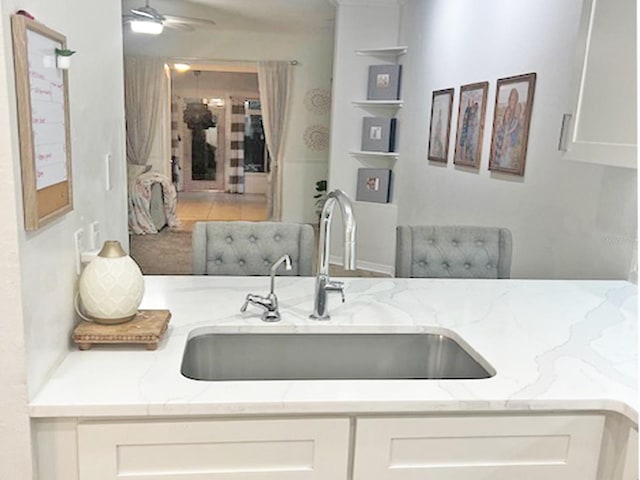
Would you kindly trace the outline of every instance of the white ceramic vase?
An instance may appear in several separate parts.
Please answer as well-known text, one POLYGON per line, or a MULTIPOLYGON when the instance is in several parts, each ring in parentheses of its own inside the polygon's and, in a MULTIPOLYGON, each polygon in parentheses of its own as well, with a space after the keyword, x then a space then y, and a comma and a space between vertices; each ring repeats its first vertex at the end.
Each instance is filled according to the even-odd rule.
POLYGON ((87 265, 81 275, 79 282, 79 295, 82 307, 78 312, 81 317, 98 323, 111 324, 123 323, 132 319, 136 314, 144 292, 144 282, 142 272, 136 263, 124 251, 118 241, 106 241, 97 257, 87 265))

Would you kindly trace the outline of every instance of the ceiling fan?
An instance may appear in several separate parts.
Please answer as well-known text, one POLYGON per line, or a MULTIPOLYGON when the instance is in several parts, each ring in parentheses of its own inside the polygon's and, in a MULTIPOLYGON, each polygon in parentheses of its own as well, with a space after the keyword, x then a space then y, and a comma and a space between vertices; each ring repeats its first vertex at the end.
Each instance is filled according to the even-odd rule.
POLYGON ((149 5, 149 0, 146 0, 145 5, 140 7, 130 9, 128 14, 123 15, 123 23, 130 25, 132 31, 136 33, 159 34, 162 32, 164 27, 186 31, 192 31, 198 28, 209 28, 217 25, 213 20, 162 14, 149 5))

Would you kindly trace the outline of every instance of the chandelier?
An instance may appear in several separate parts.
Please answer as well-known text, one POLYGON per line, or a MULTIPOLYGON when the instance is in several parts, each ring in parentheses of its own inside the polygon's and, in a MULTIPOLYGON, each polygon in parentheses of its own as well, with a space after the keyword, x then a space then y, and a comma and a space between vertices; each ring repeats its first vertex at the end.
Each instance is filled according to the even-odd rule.
MULTIPOLYGON (((216 126, 217 118, 209 109, 208 105, 199 101, 188 103, 183 113, 183 120, 191 130, 202 130, 214 127, 216 126)), ((196 81, 196 97, 199 98, 199 85, 198 78, 201 73, 200 71, 193 71, 196 81)))

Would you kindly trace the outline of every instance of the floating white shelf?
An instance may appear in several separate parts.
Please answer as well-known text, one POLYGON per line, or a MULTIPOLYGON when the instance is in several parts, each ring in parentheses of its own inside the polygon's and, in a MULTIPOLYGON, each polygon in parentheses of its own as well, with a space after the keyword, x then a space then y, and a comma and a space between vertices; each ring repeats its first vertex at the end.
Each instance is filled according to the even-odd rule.
POLYGON ((407 51, 408 46, 397 46, 395 47, 378 48, 370 49, 359 49, 355 51, 357 55, 382 56, 399 56, 405 54, 407 51))
POLYGON ((363 100, 361 101, 352 101, 353 105, 361 107, 393 107, 400 108, 404 105, 402 100, 363 100))
POLYGON ((398 158, 399 154, 398 152, 381 152, 371 151, 353 150, 349 152, 352 155, 357 156, 380 157, 396 159, 398 158))

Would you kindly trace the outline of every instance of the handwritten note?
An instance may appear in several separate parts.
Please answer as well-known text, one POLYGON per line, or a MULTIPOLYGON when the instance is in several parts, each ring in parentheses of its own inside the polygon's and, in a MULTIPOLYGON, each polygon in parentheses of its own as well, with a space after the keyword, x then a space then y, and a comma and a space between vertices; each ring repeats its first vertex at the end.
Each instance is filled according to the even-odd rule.
POLYGON ((29 76, 30 84, 31 108, 31 120, 34 144, 36 179, 36 190, 40 190, 68 179, 67 168, 65 113, 62 70, 56 68, 55 48, 61 48, 60 44, 38 33, 27 30, 29 76))

